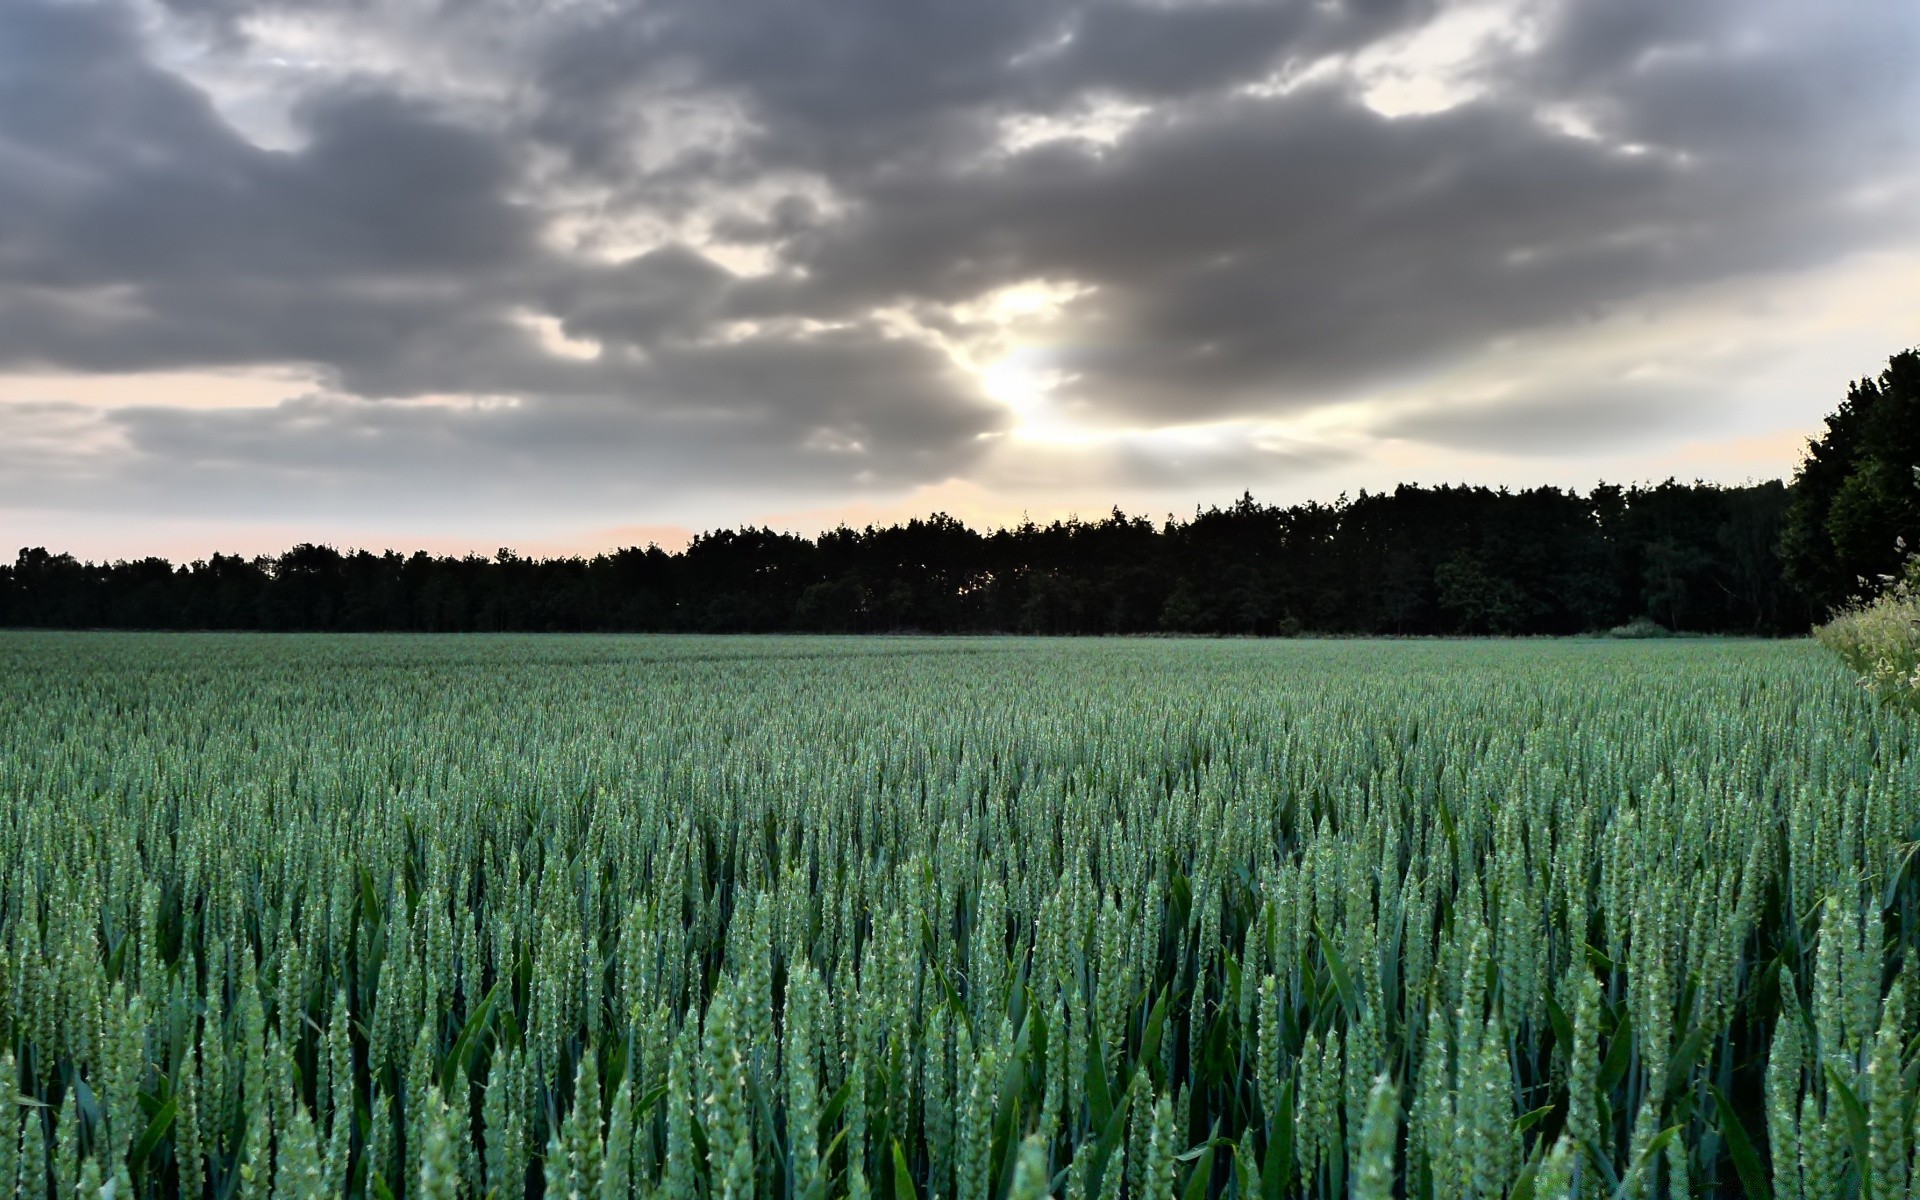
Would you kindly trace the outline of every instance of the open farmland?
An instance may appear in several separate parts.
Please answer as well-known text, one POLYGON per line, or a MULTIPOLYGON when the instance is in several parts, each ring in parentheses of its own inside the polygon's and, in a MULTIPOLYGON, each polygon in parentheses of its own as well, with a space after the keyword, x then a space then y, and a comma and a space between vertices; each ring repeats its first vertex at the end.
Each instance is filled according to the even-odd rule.
POLYGON ((1912 1196, 1920 912, 1920 727, 1880 708, 1809 643, 1470 643, 7 635, 0 649, 0 1062, 22 1099, 0 1109, 0 1180, 24 1197, 578 1196, 600 1200, 887 1200, 1613 1196, 1772 1194, 1782 1200, 1912 1196))

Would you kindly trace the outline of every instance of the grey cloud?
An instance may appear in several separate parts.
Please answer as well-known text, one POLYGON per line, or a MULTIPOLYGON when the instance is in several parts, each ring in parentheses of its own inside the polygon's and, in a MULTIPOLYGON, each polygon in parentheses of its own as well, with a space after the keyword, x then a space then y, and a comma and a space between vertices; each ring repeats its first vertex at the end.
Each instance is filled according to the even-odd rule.
POLYGON ((1223 496, 1297 478, 1317 475, 1354 459, 1354 451, 1343 447, 1306 445, 1266 445, 1249 441, 1223 445, 1211 445, 1186 448, 1150 447, 1123 444, 1113 458, 1114 478, 1119 485, 1132 488, 1169 490, 1199 488, 1223 496))
POLYGON ((502 199, 512 171, 501 147, 443 120, 424 104, 375 90, 350 87, 314 98, 297 115, 310 141, 297 153, 266 152, 226 127, 203 94, 141 60, 137 48, 103 9, 88 5, 45 7, 29 2, 8 9, 0 59, 0 144, 14 164, 0 234, 9 279, 60 285, 151 283, 184 278, 253 278, 285 283, 355 274, 377 278, 492 269, 528 256, 536 228, 528 212, 502 199))
POLYGON ((618 149, 631 122, 649 119, 638 99, 700 91, 738 103, 749 133, 730 151, 695 154, 637 190, 650 196, 703 171, 737 180, 772 166, 820 171, 839 187, 973 159, 993 145, 1001 116, 1072 113, 1096 95, 1169 102, 1257 81, 1287 58, 1335 53, 1410 24, 1430 10, 1429 0, 1211 0, 1199 4, 1145 0, 943 0, 907 5, 871 0, 739 0, 724 4, 617 5, 588 9, 540 36, 541 135, 568 148, 582 168, 632 167, 618 149))
MULTIPOLYGON (((1328 84, 1277 97, 1197 103, 1149 120, 1110 153, 1057 143, 1015 157, 997 169, 914 176, 868 187, 858 214, 840 227, 789 243, 816 303, 854 307, 909 295, 951 300, 1028 276, 1071 277, 1100 289, 1076 304, 1058 367, 1079 374, 1078 396, 1123 414, 1165 417, 1295 407, 1518 330, 1576 323, 1667 291, 1751 272, 1804 267, 1911 231, 1898 215, 1850 211, 1848 189, 1888 175, 1884 157, 1765 146, 1750 154, 1706 136, 1663 142, 1674 151, 1637 153, 1560 133, 1500 93, 1432 116, 1388 119, 1360 105, 1345 88, 1328 84)), ((1759 58, 1735 72, 1719 64, 1702 69, 1692 86, 1713 99, 1763 90, 1779 64, 1759 58)), ((1887 129, 1889 115, 1854 122, 1887 129)))
POLYGON ((93 4, 45 5, 28 1, 0 9, 0 159, 10 163, 0 190, 0 361, 107 370, 304 360, 375 374, 403 354, 410 339, 442 338, 457 350, 464 329, 486 324, 512 274, 534 263, 536 227, 529 213, 503 198, 512 173, 505 150, 437 116, 429 105, 367 88, 347 87, 312 99, 298 115, 309 142, 292 154, 256 148, 223 123, 204 95, 148 62, 118 11, 93 4))
MULTIPOLYGON (((834 177, 849 216, 773 234, 793 272, 742 283, 731 302, 738 312, 855 313, 877 303, 917 305, 941 326, 939 306, 1033 276, 1067 277, 1098 288, 1072 306, 1053 365, 1077 377, 1073 398, 1118 417, 1164 421, 1311 406, 1519 331, 1572 326, 1683 289, 1755 273, 1813 268, 1852 251, 1913 237, 1915 224, 1895 206, 1860 210, 1852 198, 1863 187, 1912 185, 1916 172, 1914 89, 1906 63, 1920 46, 1920 15, 1891 3, 1849 2, 1841 22, 1785 5, 1566 4, 1552 7, 1536 51, 1478 64, 1481 98, 1433 116, 1386 118, 1363 106, 1344 79, 1272 97, 1223 96, 1218 90, 1289 45, 1314 46, 1293 8, 1090 6, 1071 23, 1079 35, 1033 69, 1116 91, 1139 62, 1134 90, 1166 99, 1113 148, 1058 142, 1000 159, 910 149, 864 161, 834 177), (1572 136, 1539 116, 1551 105, 1569 107, 1597 124, 1601 140, 1572 136)), ((810 110, 765 102, 782 136, 810 110)), ((1003 79, 1004 98, 1032 103, 1047 92, 1003 79)), ((917 111, 908 101, 874 106, 883 123, 917 111)), ((945 151, 953 125, 944 120, 923 143, 945 151)))
POLYGON ((1006 414, 981 400, 943 357, 923 345, 869 331, 845 330, 814 336, 681 346, 629 369, 636 388, 674 400, 642 405, 607 389, 463 403, 372 401, 336 394, 302 395, 268 407, 213 408, 143 405, 103 410, 56 402, 0 404, 0 503, 213 514, 240 506, 258 515, 377 514, 395 508, 451 516, 469 505, 511 503, 525 514, 584 512, 599 506, 755 496, 767 501, 899 487, 963 473, 976 464, 1006 414), (44 446, 83 438, 95 447, 55 459, 44 446))
POLYGON ((734 276, 712 260, 683 245, 671 244, 629 259, 607 269, 572 273, 557 281, 548 293, 547 303, 571 337, 643 346, 664 336, 698 334, 720 314, 721 303, 732 289, 734 276))
POLYGON ((1487 451, 1522 456, 1571 456, 1612 453, 1649 441, 1654 435, 1706 431, 1726 416, 1725 401, 1709 389, 1679 383, 1605 379, 1573 382, 1561 387, 1533 388, 1519 395, 1490 402, 1422 406, 1396 414, 1373 428, 1375 434, 1470 451, 1487 451))
MULTIPOLYGON (((1042 276, 1090 285, 1044 338, 1076 412, 1137 427, 1322 406, 1521 331, 1561 329, 1754 271, 1808 269, 1915 235, 1903 210, 1859 203, 1920 177, 1912 73, 1920 16, 1899 0, 1841 0, 1817 18, 1792 0, 1567 0, 1542 7, 1538 42, 1494 47, 1469 67, 1480 96, 1434 115, 1387 118, 1365 106, 1339 57, 1417 27, 1442 7, 1419 0, 923 0, 635 0, 576 6, 420 3, 378 27, 397 49, 468 54, 494 72, 500 101, 477 105, 431 73, 371 79, 349 62, 313 74, 291 116, 301 144, 271 151, 239 136, 204 93, 159 64, 126 10, 108 1, 0 3, 0 365, 118 371, 279 362, 313 363, 346 396, 514 395, 519 407, 469 410, 316 398, 253 414, 144 409, 116 418, 145 478, 188 488, 189 467, 225 478, 366 479, 379 472, 581 489, 720 475, 807 487, 945 479, 976 464, 1009 419, 937 350, 884 332, 876 308, 900 308, 959 341, 978 332, 954 306, 1000 286, 1042 276), (672 241, 612 264, 553 248, 548 226, 562 212, 755 244, 774 264, 761 276, 732 272, 722 249, 672 241), (1070 117, 1117 99, 1146 109, 1110 146, 1062 138, 1010 154, 999 140, 1008 117, 1070 117), (551 354, 520 320, 532 311, 605 348, 591 359, 551 354), (1318 81, 1268 95, 1242 85, 1319 63, 1318 81), (1573 136, 1541 116, 1575 110, 1600 137, 1573 136), (687 125, 688 105, 718 124, 687 125)), ((1659 406, 1627 390, 1611 405, 1573 392, 1529 398, 1520 408, 1407 415, 1403 436, 1531 451, 1561 437, 1638 436, 1659 406)), ((164 0, 186 31, 215 30, 215 54, 253 55, 247 18, 309 0, 164 0)), ((1202 477, 1211 467, 1148 457, 1126 469, 1148 484, 1202 477)), ((1213 468, 1263 470, 1269 454, 1213 462, 1213 468)))
POLYGON ((1734 171, 1789 184, 1798 175, 1911 172, 1920 143, 1920 127, 1913 119, 1912 60, 1920 45, 1920 10, 1882 0, 1841 0, 1821 6, 1713 0, 1674 6, 1652 0, 1623 0, 1616 4, 1559 6, 1542 54, 1515 67, 1531 87, 1578 103, 1602 131, 1617 139, 1681 151, 1704 174, 1734 171))
MULTIPOLYGON (((145 407, 117 410, 104 419, 125 444, 109 483, 96 482, 63 498, 74 507, 138 505, 152 511, 220 511, 237 503, 264 513, 375 514, 395 508, 451 516, 472 505, 512 504, 525 514, 558 513, 698 497, 837 495, 849 488, 894 487, 967 468, 974 455, 965 449, 932 460, 896 454, 898 440, 925 456, 927 441, 912 428, 875 427, 868 416, 846 423, 830 412, 812 426, 834 437, 806 437, 786 423, 769 424, 711 408, 649 413, 609 397, 547 397, 536 403, 448 406, 359 401, 338 396, 307 396, 268 408, 200 409, 145 407), (864 434, 876 444, 854 447, 846 438, 864 434)), ((44 501, 48 490, 74 481, 16 476, 0 490, 44 501)))
POLYGON ((695 410, 718 410, 769 428, 787 430, 804 444, 810 441, 858 447, 858 457, 871 461, 865 470, 937 477, 957 459, 975 453, 980 435, 997 432, 1007 421, 1005 409, 987 402, 942 354, 920 343, 858 330, 836 330, 799 338, 759 338, 733 343, 662 347, 655 356, 663 393, 681 397, 695 410))
POLYGON ((1021 156, 992 178, 915 179, 872 194, 862 217, 802 248, 805 283, 769 282, 765 291, 798 290, 794 304, 848 309, 915 296, 947 301, 1034 276, 1077 279, 1101 289, 1075 306, 1057 366, 1081 373, 1087 403, 1127 411, 1221 411, 1273 405, 1276 389, 1322 387, 1519 322, 1557 318, 1659 271, 1664 248, 1655 237, 1609 247, 1607 238, 1657 222, 1672 169, 1650 159, 1611 163, 1605 152, 1557 137, 1523 119, 1482 108, 1414 122, 1382 119, 1334 88, 1277 100, 1235 100, 1153 125, 1111 157, 1055 145, 1021 156))
POLYGON ((1088 5, 1070 27, 1073 37, 1060 51, 1055 80, 1033 90, 1038 95, 1069 95, 1088 88, 1139 98, 1177 98, 1217 92, 1234 85, 1261 81, 1288 58, 1305 58, 1343 51, 1411 24, 1434 9, 1426 0, 1382 0, 1370 3, 1320 4, 1263 0, 1232 0, 1199 4, 1119 2, 1088 5))
MULTIPOLYGON (((148 61, 122 12, 108 5, 27 3, 0 11, 0 160, 17 167, 0 175, 0 331, 0 365, 123 371, 291 361, 317 364, 341 391, 375 398, 447 393, 520 396, 526 407, 481 428, 516 426, 515 445, 540 446, 543 421, 561 431, 586 410, 650 434, 592 439, 636 453, 660 442, 670 463, 704 455, 738 466, 783 444, 803 461, 794 471, 890 480, 963 461, 1002 418, 937 352, 876 334, 777 332, 703 345, 732 276, 694 251, 670 246, 611 267, 566 259, 539 245, 538 213, 508 196, 527 181, 511 132, 462 124, 431 100, 350 77, 308 95, 293 114, 307 140, 295 151, 262 150, 228 128, 202 93, 148 61), (525 311, 555 313, 569 332, 633 351, 586 361, 548 354, 518 318, 525 311)), ((281 412, 271 419, 144 410, 127 418, 138 448, 191 461, 193 442, 160 430, 188 430, 292 471, 327 443, 281 412), (291 438, 286 458, 270 454, 269 436, 291 438)), ((449 417, 444 408, 395 409, 394 445, 449 417)), ((324 411, 326 422, 371 420, 356 408, 324 411)), ((372 436, 346 440, 388 466, 372 436)))
POLYGON ((0 404, 0 494, 11 484, 22 500, 32 500, 38 485, 50 478, 95 482, 104 452, 112 451, 115 432, 100 411, 58 400, 30 400, 0 404))

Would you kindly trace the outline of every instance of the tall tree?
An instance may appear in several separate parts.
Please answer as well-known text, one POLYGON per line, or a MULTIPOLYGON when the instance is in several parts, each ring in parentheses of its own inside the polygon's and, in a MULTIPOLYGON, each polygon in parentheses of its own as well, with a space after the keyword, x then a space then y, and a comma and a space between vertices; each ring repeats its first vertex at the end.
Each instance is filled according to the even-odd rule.
POLYGON ((1920 465, 1920 349, 1895 354, 1878 379, 1863 378, 1852 384, 1844 402, 1827 420, 1824 434, 1810 443, 1807 454, 1795 477, 1792 501, 1781 540, 1781 555, 1790 578, 1822 610, 1830 609, 1856 594, 1876 591, 1880 580, 1897 570, 1902 540, 1910 547, 1920 542, 1920 484, 1915 484, 1914 469, 1920 465))

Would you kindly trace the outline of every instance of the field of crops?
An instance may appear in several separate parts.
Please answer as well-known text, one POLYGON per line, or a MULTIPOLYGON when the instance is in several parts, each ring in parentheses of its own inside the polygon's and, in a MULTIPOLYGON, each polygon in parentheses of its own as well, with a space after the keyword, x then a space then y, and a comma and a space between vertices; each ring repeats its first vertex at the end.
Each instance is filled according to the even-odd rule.
POLYGON ((0 1188, 47 1197, 576 1196, 586 1200, 1039 1200, 1770 1195, 1781 1200, 1913 1197, 1920 991, 1920 727, 1868 698, 1811 643, 1512 643, 317 637, 0 634, 0 1072, 0 1188))

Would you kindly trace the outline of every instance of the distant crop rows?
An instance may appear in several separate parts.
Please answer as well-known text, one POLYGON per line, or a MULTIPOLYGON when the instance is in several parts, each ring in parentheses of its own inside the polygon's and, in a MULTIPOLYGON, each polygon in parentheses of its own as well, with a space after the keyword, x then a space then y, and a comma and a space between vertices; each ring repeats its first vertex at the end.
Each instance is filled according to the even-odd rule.
POLYGON ((510 1197, 834 1200, 1279 1200, 1284 1197, 1913 1197, 1920 990, 1920 731, 1805 643, 1337 643, 297 637, 0 634, 0 1064, 20 1099, 0 1106, 0 1186, 24 1197, 510 1197))

